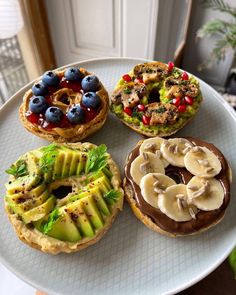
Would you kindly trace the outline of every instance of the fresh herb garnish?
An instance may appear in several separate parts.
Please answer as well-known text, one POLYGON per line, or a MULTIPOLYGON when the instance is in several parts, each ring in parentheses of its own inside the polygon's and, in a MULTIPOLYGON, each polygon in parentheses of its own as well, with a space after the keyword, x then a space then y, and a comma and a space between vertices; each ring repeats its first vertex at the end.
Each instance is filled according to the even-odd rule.
POLYGON ((122 91, 126 94, 131 94, 131 92, 132 92, 130 88, 126 88, 122 91))
POLYGON ((104 145, 106 144, 101 144, 101 145, 97 147, 92 149, 88 152, 88 156, 85 169, 85 173, 87 174, 90 172, 95 172, 100 170, 104 168, 107 164, 107 154, 106 156, 107 147, 104 145))
POLYGON ((48 172, 51 170, 55 162, 57 154, 58 154, 58 146, 55 144, 50 144, 49 146, 41 148, 41 151, 43 151, 42 158, 41 156, 40 162, 40 166, 43 172, 47 173, 48 172))
POLYGON ((142 117, 144 113, 139 111, 133 111, 132 116, 133 117, 135 117, 139 119, 140 120, 142 120, 142 117))
POLYGON ((166 108, 163 106, 160 107, 154 111, 157 113, 162 113, 166 112, 166 108))
POLYGON ((57 207, 56 209, 55 209, 51 212, 47 221, 48 222, 46 222, 42 224, 42 228, 41 229, 44 234, 46 234, 51 230, 53 225, 57 220, 59 217, 59 212, 57 207))
POLYGON ((7 173, 13 175, 17 178, 18 177, 24 176, 28 174, 28 171, 26 162, 23 160, 19 160, 14 164, 12 164, 10 168, 5 171, 7 173))
POLYGON ((109 201, 112 202, 110 201, 116 202, 120 196, 120 192, 114 189, 112 189, 104 195, 104 199, 109 202, 109 201))

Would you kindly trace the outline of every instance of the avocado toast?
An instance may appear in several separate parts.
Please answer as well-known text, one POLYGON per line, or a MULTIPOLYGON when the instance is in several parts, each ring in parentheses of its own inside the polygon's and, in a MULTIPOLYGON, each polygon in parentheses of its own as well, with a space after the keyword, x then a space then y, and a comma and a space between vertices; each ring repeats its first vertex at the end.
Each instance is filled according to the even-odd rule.
POLYGON ((134 67, 129 74, 123 75, 116 85, 111 97, 111 111, 126 125, 137 132, 150 137, 158 136, 163 137, 173 134, 183 127, 192 119, 199 109, 202 99, 199 83, 196 78, 175 67, 173 63, 169 62, 168 65, 160 62, 148 62, 150 63, 139 64, 134 67))
POLYGON ((53 143, 47 146, 28 152, 17 160, 6 172, 11 174, 9 181, 6 185, 5 208, 9 218, 19 238, 27 244, 44 252, 55 254, 62 252, 68 253, 78 251, 98 241, 109 228, 123 205, 123 191, 120 186, 121 182, 118 168, 108 153, 105 145, 96 146, 90 143, 62 144, 53 143))

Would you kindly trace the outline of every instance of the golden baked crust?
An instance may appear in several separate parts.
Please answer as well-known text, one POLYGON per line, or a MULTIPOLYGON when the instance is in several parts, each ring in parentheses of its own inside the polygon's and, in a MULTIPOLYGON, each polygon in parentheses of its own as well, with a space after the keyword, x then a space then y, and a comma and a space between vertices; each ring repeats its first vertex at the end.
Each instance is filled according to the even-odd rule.
MULTIPOLYGON (((19 109, 19 116, 22 123, 25 128, 32 133, 36 135, 49 141, 54 141, 58 143, 69 142, 76 142, 81 140, 96 132, 98 130, 103 126, 106 120, 109 108, 109 97, 107 91, 100 81, 101 89, 97 93, 101 99, 101 107, 99 112, 94 119, 86 123, 82 124, 78 124, 70 128, 54 128, 50 131, 43 129, 40 125, 34 124, 28 121, 25 115, 28 110, 29 101, 32 96, 32 91, 31 89, 26 92, 23 98, 23 102, 19 109)), ((84 75, 90 75, 91 73, 81 67, 80 70, 84 75)), ((57 71, 58 76, 62 76, 65 70, 57 71)), ((81 95, 78 99, 79 100, 81 99, 81 95)))
MULTIPOLYGON (((132 210, 136 217, 150 229, 160 234, 162 234, 169 237, 174 237, 190 235, 195 235, 203 232, 213 227, 221 221, 224 217, 226 208, 224 210, 223 214, 216 220, 207 226, 197 231, 191 233, 185 234, 177 233, 173 233, 164 230, 160 227, 149 217, 140 210, 134 197, 134 194, 133 189, 129 181, 126 177, 124 177, 123 182, 123 186, 125 198, 126 200, 129 204, 132 210)), ((232 182, 232 170, 227 162, 228 166, 227 175, 228 178, 230 183, 232 182)), ((141 145, 144 140, 140 140, 137 144, 136 146, 137 146, 141 145)), ((127 156, 126 162, 124 166, 126 166, 129 159, 127 156)))
MULTIPOLYGON (((111 157, 108 153, 108 164, 109 168, 112 173, 111 183, 114 188, 120 192, 120 197, 113 206, 111 214, 106 220, 105 224, 100 230, 96 230, 95 236, 91 238, 87 237, 78 242, 72 243, 73 242, 62 241, 48 236, 42 233, 35 228, 25 225, 11 209, 5 201, 5 210, 7 214, 9 219, 13 226, 16 233, 20 240, 32 247, 43 252, 53 254, 57 254, 61 252, 70 253, 79 251, 95 243, 100 240, 111 226, 115 219, 118 213, 122 210, 123 206, 124 193, 121 187, 121 179, 119 169, 115 162, 114 162, 111 157)), ((62 144, 69 147, 78 148, 82 147, 85 148, 97 147, 90 143, 86 142, 84 143, 74 143, 62 144)))

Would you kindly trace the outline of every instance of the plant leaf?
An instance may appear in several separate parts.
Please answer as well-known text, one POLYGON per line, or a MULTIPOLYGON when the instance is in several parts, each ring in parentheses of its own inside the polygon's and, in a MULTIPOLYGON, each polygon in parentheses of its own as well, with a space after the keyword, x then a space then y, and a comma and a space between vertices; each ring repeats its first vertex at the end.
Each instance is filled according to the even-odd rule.
POLYGON ((92 149, 88 152, 88 156, 85 169, 85 173, 87 174, 90 172, 96 172, 104 168, 107 164, 107 158, 106 151, 107 153, 107 148, 105 144, 101 144, 101 145, 97 147, 92 149))
POLYGON ((58 154, 58 145, 54 143, 40 149, 43 153, 41 158, 40 161, 40 166, 43 172, 49 172, 52 168, 55 162, 57 154, 58 154))
POLYGON ((11 165, 11 167, 4 171, 7 173, 15 176, 16 178, 19 177, 23 176, 28 174, 28 171, 26 162, 23 160, 18 160, 17 162, 11 165))
POLYGON ((120 191, 113 189, 112 189, 104 195, 104 199, 109 202, 109 201, 111 202, 115 202, 119 199, 120 195, 120 191))
POLYGON ((59 211, 57 207, 56 209, 55 209, 51 212, 47 221, 47 222, 42 225, 42 231, 45 235, 46 234, 51 230, 53 225, 57 220, 59 217, 59 211))
POLYGON ((218 11, 227 13, 234 17, 236 17, 236 9, 230 6, 229 4, 222 0, 204 0, 203 3, 205 8, 210 8, 218 11))

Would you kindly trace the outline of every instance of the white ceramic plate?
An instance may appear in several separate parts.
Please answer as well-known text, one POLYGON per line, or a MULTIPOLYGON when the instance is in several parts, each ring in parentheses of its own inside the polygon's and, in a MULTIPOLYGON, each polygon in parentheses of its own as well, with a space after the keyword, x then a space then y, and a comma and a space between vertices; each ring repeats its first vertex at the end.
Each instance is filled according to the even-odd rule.
MULTIPOLYGON (((137 220, 127 205, 118 217, 110 230, 100 242, 78 253, 53 256, 44 254, 25 245, 18 240, 4 212, 3 201, 0 202, 0 258, 2 263, 22 279, 35 287, 52 294, 82 294, 86 295, 113 294, 172 294, 182 290, 197 282, 216 268, 227 256, 236 243, 236 224, 235 219, 236 203, 233 195, 231 203, 222 222, 214 228, 198 236, 172 239, 160 235, 150 230, 137 220)), ((201 88, 205 99, 196 118, 183 129, 178 135, 191 135, 213 143, 220 148, 231 164, 234 176, 236 171, 236 116, 233 110, 226 104, 221 96, 205 83, 201 81, 201 88)), ((38 138, 25 130, 20 123, 18 116, 18 108, 22 100, 23 93, 30 87, 32 82, 14 95, 0 111, 0 158, 1 168, 0 175, 1 183, 0 192, 3 197, 5 192, 4 184, 9 177, 3 172, 19 155, 48 143, 38 138)), ((141 137, 120 123, 113 115, 110 115, 104 127, 95 135, 91 136, 87 140, 97 144, 106 143, 109 151, 122 169, 127 154, 141 137)), ((78 63, 78 65, 96 73, 108 90, 112 90, 120 76, 129 70, 141 60, 133 59, 110 58, 93 60, 78 63)), ((232 188, 233 193, 236 189, 234 181, 232 188)))

